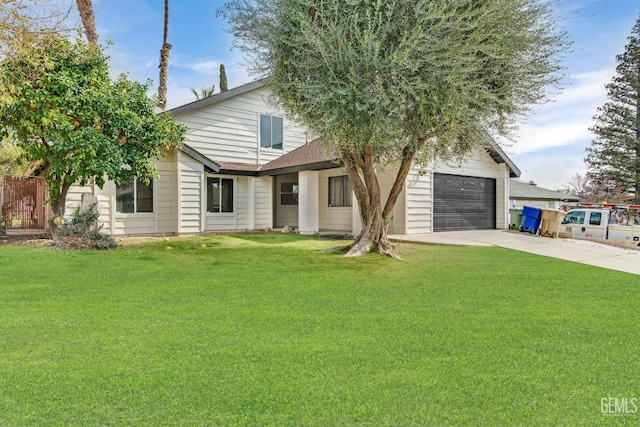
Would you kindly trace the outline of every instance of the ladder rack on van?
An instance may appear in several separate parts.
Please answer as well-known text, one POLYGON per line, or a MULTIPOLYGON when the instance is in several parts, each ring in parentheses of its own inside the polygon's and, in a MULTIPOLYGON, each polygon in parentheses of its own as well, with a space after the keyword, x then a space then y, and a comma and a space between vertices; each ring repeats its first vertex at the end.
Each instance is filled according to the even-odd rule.
POLYGON ((603 203, 599 204, 585 203, 578 203, 577 208, 605 209, 619 209, 636 210, 640 210, 640 205, 626 204, 615 204, 603 203))

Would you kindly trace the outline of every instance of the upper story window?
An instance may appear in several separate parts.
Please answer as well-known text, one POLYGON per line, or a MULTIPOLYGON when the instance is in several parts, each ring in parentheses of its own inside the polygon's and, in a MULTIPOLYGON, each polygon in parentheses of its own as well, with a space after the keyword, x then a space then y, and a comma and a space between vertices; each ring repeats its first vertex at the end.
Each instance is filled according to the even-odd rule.
POLYGON ((229 178, 207 177, 207 211, 213 213, 229 213, 234 211, 234 180, 229 178))
POLYGON ((116 212, 121 213, 153 213, 153 181, 150 181, 148 185, 143 181, 139 179, 136 179, 122 185, 116 185, 116 212))
POLYGON ((260 115, 260 144, 262 148, 270 148, 279 150, 283 150, 283 119, 279 117, 264 115, 260 115))
POLYGON ((330 207, 348 207, 352 206, 352 189, 347 175, 341 176, 329 177, 329 187, 328 192, 329 196, 328 205, 330 207))

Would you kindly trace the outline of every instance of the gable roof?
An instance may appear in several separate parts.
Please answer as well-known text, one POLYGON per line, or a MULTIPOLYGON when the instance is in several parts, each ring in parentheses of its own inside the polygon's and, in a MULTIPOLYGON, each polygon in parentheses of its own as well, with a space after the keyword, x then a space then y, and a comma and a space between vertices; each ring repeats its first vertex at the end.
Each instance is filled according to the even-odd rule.
POLYGON ((571 201, 579 201, 579 198, 575 196, 547 189, 543 188, 531 183, 527 183, 514 179, 510 179, 509 198, 512 199, 539 200, 548 200, 571 201))

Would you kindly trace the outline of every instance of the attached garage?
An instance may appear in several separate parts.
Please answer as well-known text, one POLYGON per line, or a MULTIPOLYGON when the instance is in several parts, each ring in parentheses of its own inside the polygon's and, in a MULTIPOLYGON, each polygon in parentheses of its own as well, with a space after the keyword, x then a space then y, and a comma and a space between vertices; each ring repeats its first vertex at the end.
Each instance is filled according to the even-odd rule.
POLYGON ((496 179, 434 173, 433 180, 433 231, 479 230, 496 228, 496 179))

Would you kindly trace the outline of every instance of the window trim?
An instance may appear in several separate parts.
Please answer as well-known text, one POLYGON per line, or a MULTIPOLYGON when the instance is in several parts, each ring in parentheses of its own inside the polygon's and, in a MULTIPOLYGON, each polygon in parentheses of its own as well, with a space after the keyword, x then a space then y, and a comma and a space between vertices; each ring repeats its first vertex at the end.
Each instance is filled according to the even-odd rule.
POLYGON ((156 195, 157 182, 154 178, 150 180, 152 198, 151 205, 151 212, 138 212, 138 193, 137 188, 138 182, 142 182, 139 178, 134 178, 131 180, 133 183, 133 202, 134 212, 123 212, 118 210, 118 198, 117 194, 118 188, 121 184, 114 183, 114 195, 115 199, 114 201, 115 215, 134 215, 138 216, 147 215, 154 215, 156 212, 156 207, 157 193, 156 195))
POLYGON ((264 114, 260 113, 258 121, 259 148, 269 150, 284 151, 284 118, 276 115, 264 114), (263 146, 262 129, 262 125, 263 117, 269 118, 270 126, 270 146, 263 146), (280 120, 280 148, 274 148, 273 139, 273 119, 275 118, 280 120))
POLYGON ((279 191, 280 195, 280 206, 299 206, 299 186, 298 182, 281 182, 279 191), (288 197, 282 197, 284 196, 291 196, 292 202, 290 203, 284 203, 283 200, 288 197), (291 185, 291 191, 283 191, 283 187, 291 185))
MULTIPOLYGON (((207 175, 205 178, 205 211, 207 215, 214 215, 218 216, 223 215, 235 215, 237 211, 237 180, 235 177, 219 175, 207 175), (232 195, 231 193, 232 200, 232 204, 231 211, 222 211, 222 200, 220 200, 220 212, 210 211, 209 208, 209 192, 208 183, 209 179, 230 180, 233 184, 232 195)), ((220 199, 222 199, 222 192, 220 192, 220 199)))

